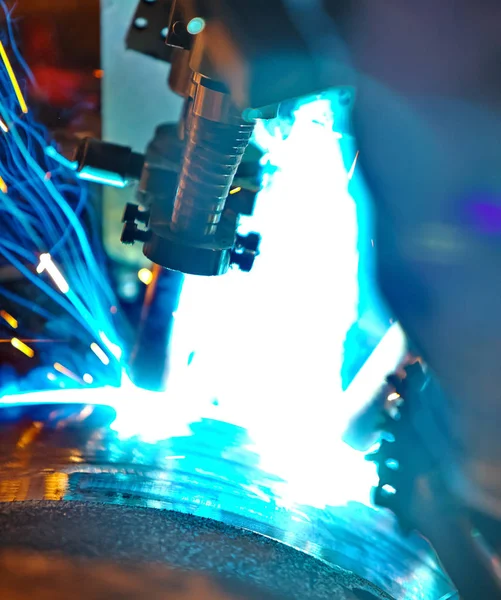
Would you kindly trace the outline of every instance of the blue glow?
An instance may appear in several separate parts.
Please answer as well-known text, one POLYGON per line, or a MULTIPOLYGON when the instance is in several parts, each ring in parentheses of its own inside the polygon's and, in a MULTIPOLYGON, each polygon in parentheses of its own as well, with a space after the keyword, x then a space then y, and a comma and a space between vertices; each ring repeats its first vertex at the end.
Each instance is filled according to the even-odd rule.
POLYGON ((75 172, 78 167, 78 163, 74 161, 70 161, 63 156, 52 146, 46 146, 45 151, 46 155, 55 160, 60 164, 65 167, 75 172))
POLYGON ((206 24, 204 19, 200 17, 197 17, 192 19, 188 22, 187 29, 188 33, 192 35, 196 35, 200 33, 204 30, 206 24))
POLYGON ((382 487, 383 492, 388 495, 394 495, 398 492, 397 491, 393 486, 387 484, 382 487))
POLYGON ((186 277, 172 335, 171 374, 168 391, 181 402, 199 406, 199 410, 247 428, 261 455, 263 470, 279 474, 287 481, 281 495, 310 505, 342 504, 352 499, 370 503, 371 487, 378 481, 374 466, 340 440, 350 418, 372 398, 381 385, 385 374, 393 369, 405 351, 405 339, 399 326, 387 324, 379 334, 380 343, 344 390, 341 374, 345 358, 347 333, 358 319, 359 283, 358 227, 355 203, 347 188, 355 176, 344 167, 339 135, 335 134, 332 102, 321 97, 298 108, 292 128, 283 136, 281 123, 258 124, 255 139, 267 151, 268 185, 260 195, 255 215, 242 223, 242 232, 255 228, 263 237, 260 256, 251 274, 233 272, 223 278, 208 280, 186 277), (211 403, 214 397, 219 401, 215 409, 211 403))
POLYGON ((123 179, 108 172, 97 169, 86 168, 76 174, 80 179, 96 183, 103 185, 107 185, 119 188, 125 188, 127 184, 123 179))
POLYGON ((398 460, 394 459, 387 459, 385 462, 386 465, 389 469, 394 470, 398 470, 399 468, 399 464, 398 460))
MULTIPOLYGON (((0 242, 0 257, 15 267, 35 286, 63 310, 59 321, 69 319, 72 327, 65 326, 67 330, 76 331, 84 345, 80 352, 72 347, 57 345, 45 347, 44 357, 53 351, 58 354, 51 357, 52 362, 81 361, 82 351, 105 336, 108 340, 119 340, 109 309, 115 303, 115 296, 106 275, 106 264, 92 228, 95 224, 86 185, 77 178, 76 163, 67 160, 52 146, 47 130, 33 120, 32 112, 19 116, 19 106, 5 69, 0 69, 0 116, 9 128, 0 138, 2 160, 0 166, 1 187, 0 208, 5 225, 0 242), (34 270, 43 255, 50 255, 57 261, 57 272, 44 269, 34 270), (82 223, 91 223, 89 229, 82 223)), ((8 24, 5 48, 19 80, 28 79, 35 83, 33 77, 18 51, 12 33, 10 12, 5 3, 0 1, 0 7, 8 24)), ((97 383, 119 383, 122 366, 116 348, 120 344, 115 341, 112 354, 117 357, 109 369, 96 375, 97 383)), ((45 317, 51 313, 2 288, 0 295, 45 317)), ((30 373, 26 380, 10 387, 11 392, 25 390, 30 381, 41 381, 30 373)), ((46 327, 50 328, 55 319, 50 318, 46 327)))
MULTIPOLYGON (((257 125, 255 140, 266 150, 267 182, 252 218, 242 220, 242 234, 254 228, 264 236, 260 256, 251 275, 234 271, 222 278, 186 278, 175 320, 171 343, 170 372, 167 394, 137 389, 123 372, 120 389, 111 386, 17 395, 3 398, 4 404, 77 402, 112 405, 118 413, 112 428, 123 438, 138 436, 151 443, 187 431, 187 424, 203 417, 223 420, 246 428, 261 459, 260 468, 283 478, 276 491, 285 503, 296 502, 314 506, 337 505, 353 500, 370 503, 371 487, 377 483, 376 467, 340 440, 351 417, 376 393, 386 373, 394 368, 404 350, 404 338, 398 325, 371 325, 379 342, 346 387, 341 374, 350 350, 362 354, 356 343, 347 344, 348 333, 358 320, 361 301, 358 211, 350 192, 359 171, 346 172, 331 99, 322 96, 297 107, 291 128, 278 121, 257 125)), ((120 344, 108 311, 115 299, 73 205, 69 204, 54 166, 74 169, 56 151, 46 147, 47 165, 36 164, 30 149, 37 144, 46 144, 41 132, 27 127, 28 144, 19 133, 25 125, 17 120, 9 103, 0 103, 0 112, 11 132, 0 139, 7 140, 13 159, 0 170, 8 185, 29 176, 35 190, 28 200, 26 225, 35 226, 45 248, 41 248, 26 227, 22 238, 8 239, 9 247, 0 244, 0 253, 17 265, 22 252, 31 252, 36 266, 40 252, 47 252, 69 229, 68 248, 61 246, 58 262, 71 291, 62 298, 41 279, 36 285, 53 296, 92 338, 87 343, 103 343, 122 371, 120 344), (55 169, 52 178, 44 177, 49 169, 55 169), (14 170, 19 163, 25 171, 14 170)), ((92 355, 84 369, 95 379, 96 358, 92 355)), ((12 203, 4 202, 3 210, 12 212, 12 203)), ((26 277, 36 277, 25 268, 26 277)))

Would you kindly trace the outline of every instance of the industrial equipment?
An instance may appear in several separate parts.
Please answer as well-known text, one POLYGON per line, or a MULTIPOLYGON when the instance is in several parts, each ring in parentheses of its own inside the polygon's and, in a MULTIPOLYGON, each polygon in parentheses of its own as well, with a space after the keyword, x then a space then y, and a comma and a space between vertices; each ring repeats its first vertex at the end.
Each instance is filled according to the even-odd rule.
MULTIPOLYGON (((238 236, 238 215, 252 213, 252 201, 242 206, 240 189, 252 196, 256 189, 246 185, 244 173, 240 172, 255 120, 274 115, 280 102, 336 85, 359 88, 354 120, 362 152, 369 154, 363 162, 376 200, 380 244, 379 251, 381 282, 417 347, 458 400, 470 402, 473 397, 458 388, 459 378, 448 349, 436 344, 437 337, 428 328, 430 318, 422 312, 429 301, 412 268, 437 270, 431 247, 421 252, 423 245, 435 243, 435 257, 447 251, 443 239, 448 238, 454 250, 461 242, 481 253, 486 240, 478 241, 458 217, 444 216, 443 209, 453 201, 449 189, 435 178, 436 170, 419 152, 435 137, 425 126, 418 132, 419 121, 428 124, 428 106, 421 106, 411 80, 400 68, 387 73, 396 34, 385 44, 376 35, 373 54, 365 49, 363 36, 371 9, 364 4, 354 9, 349 3, 326 2, 314 7, 302 3, 281 1, 262 3, 184 0, 140 1, 127 39, 128 47, 172 64, 169 86, 185 99, 179 128, 159 128, 144 159, 126 150, 85 140, 78 154, 79 169, 93 168, 112 172, 122 180, 132 177, 140 180, 138 196, 142 207, 129 205, 124 212, 123 243, 143 242, 143 253, 155 263, 181 272, 203 275, 223 275, 232 264, 249 271, 259 250, 259 235, 238 236), (416 156, 435 187, 433 195, 441 194, 434 208, 414 195, 407 213, 385 200, 393 194, 387 165, 381 165, 374 148, 378 106, 392 136, 414 134, 416 156), (407 276, 420 306, 415 309, 407 294, 395 295, 394 276, 407 276), (424 338, 418 322, 429 332, 424 338), (121 163, 109 167, 110 158, 121 163), (329 14, 328 24, 320 16, 329 14), (375 64, 375 56, 386 59, 375 64), (379 184, 384 174, 386 186, 379 184)), ((423 77, 422 92, 433 97, 450 94, 460 97, 470 72, 452 71, 449 79, 437 81, 431 73, 423 77)), ((411 39, 405 45, 408 71, 418 71, 422 62, 411 39)), ((474 54, 478 65, 498 44, 489 30, 485 37, 485 48, 474 54)), ((444 546, 441 555, 453 576, 459 576, 458 567, 444 546)), ((387 156, 395 158, 394 145, 377 138, 387 156)), ((474 31, 480 32, 484 17, 472 16, 474 31)), ((470 337, 458 337, 456 349, 472 343, 470 337)), ((448 174, 444 181, 455 178, 455 166, 447 163, 448 174)), ((462 2, 460 13, 462 18, 469 14, 468 2, 462 2)), ((489 598, 499 593, 493 576, 489 598)), ((405 7, 400 18, 411 18, 411 8, 405 7)), ((499 9, 488 7, 494 20, 499 19, 499 9)), ((415 16, 422 25, 424 12, 417 10, 415 16)), ((445 23, 448 19, 439 9, 437 18, 445 23)), ((374 16, 375 22, 383 21, 382 13, 374 16)), ((446 264, 449 259, 445 255, 437 261, 446 264)), ((410 172, 403 163, 400 174, 410 172)), ((434 124, 440 108, 430 118, 434 124)), ((451 35, 461 30, 462 20, 451 35)), ((432 37, 438 49, 444 46, 432 37)), ((256 187, 257 168, 252 175, 256 187)), ((426 533, 425 520, 419 526, 426 533)), ((419 277, 430 278, 425 270, 419 277)), ((421 185, 420 194, 429 188, 421 185)), ((461 60, 460 52, 453 60, 461 60)))
MULTIPOLYGON (((433 543, 445 568, 465 600, 501 598, 497 530, 501 509, 499 481, 501 445, 498 433, 499 399, 499 233, 501 229, 499 149, 499 44, 500 4, 494 1, 398 2, 345 1, 139 0, 127 37, 127 48, 171 64, 168 86, 184 101, 178 124, 159 124, 144 154, 132 148, 85 137, 68 165, 86 179, 122 188, 136 181, 136 202, 125 204, 121 241, 126 245, 141 244, 144 256, 154 264, 133 360, 142 360, 141 345, 152 342, 151 306, 164 269, 190 275, 220 276, 233 267, 249 273, 260 251, 260 234, 239 231, 242 216, 252 216, 262 183, 261 154, 250 142, 256 121, 274 118, 283 102, 334 87, 343 87, 348 103, 356 96, 352 122, 345 125, 357 135, 361 165, 375 202, 379 285, 420 357, 388 380, 389 392, 384 401, 384 437, 373 459, 378 465, 380 483, 375 492, 375 503, 393 510, 406 534, 416 529, 433 543)), ((116 439, 110 428, 110 413, 81 404, 61 412, 39 406, 35 413, 10 407, 26 424, 0 423, 5 439, 0 500, 25 502, 21 526, 2 530, 7 544, 30 528, 34 508, 52 524, 51 536, 65 529, 40 500, 68 502, 68 511, 85 515, 79 522, 96 521, 92 502, 138 508, 165 507, 187 512, 200 505, 200 468, 182 463, 166 486, 164 458, 185 461, 183 454, 150 455, 147 444, 116 439), (195 488, 177 504, 173 490, 179 479, 195 488), (67 427, 80 443, 64 438, 67 427)), ((423 579, 434 580, 428 588, 404 573, 396 587, 369 567, 359 580, 330 567, 317 576, 318 586, 306 586, 301 599, 322 597, 318 589, 337 590, 349 600, 403 594, 405 598, 454 598, 455 591, 427 552, 423 564, 416 559, 423 579)), ((326 560, 323 517, 305 513, 297 518, 316 545, 313 551, 286 526, 267 525, 280 513, 261 509, 259 527, 237 511, 228 516, 218 498, 204 516, 214 516, 214 507, 227 529, 218 530, 218 538, 239 537, 247 527, 326 560)), ((89 325, 90 334, 100 339, 106 351, 94 341, 85 344, 107 365, 117 348, 101 328, 89 325)), ((278 583, 272 570, 257 594, 284 592, 301 584, 286 576, 278 583)), ((72 290, 45 250, 35 270, 55 274, 63 295, 72 290)), ((249 499, 247 481, 235 491, 221 484, 218 493, 249 499)), ((116 559, 121 551, 104 540, 97 555, 116 559)), ((34 351, 15 336, 9 343, 27 356, 34 351)), ((383 546, 388 537, 368 527, 368 538, 383 546)), ((47 550, 47 541, 36 537, 35 550, 47 550)), ((159 551, 155 543, 144 551, 155 560, 159 551)), ((162 379, 165 356, 160 352, 158 380, 162 379)), ((80 286, 88 284, 87 273, 78 272, 80 286)), ((17 510, 3 506, 6 522, 17 510)), ((16 319, 4 311, 4 319, 12 328, 16 319)), ((233 585, 239 569, 225 573, 233 585)), ((130 517, 133 529, 138 526, 137 511, 130 517)), ((344 559, 348 572, 357 558, 344 559)), ((73 373, 56 361, 56 371, 73 373)), ((326 562, 339 564, 339 557, 328 556, 326 562)), ((177 289, 181 280, 174 278, 168 284, 177 289)), ((214 570, 229 566, 226 557, 214 570)), ((78 381, 93 381, 87 372, 78 381)), ((107 505, 110 520, 117 514, 107 505)), ((208 533, 192 519, 195 529, 208 533)))

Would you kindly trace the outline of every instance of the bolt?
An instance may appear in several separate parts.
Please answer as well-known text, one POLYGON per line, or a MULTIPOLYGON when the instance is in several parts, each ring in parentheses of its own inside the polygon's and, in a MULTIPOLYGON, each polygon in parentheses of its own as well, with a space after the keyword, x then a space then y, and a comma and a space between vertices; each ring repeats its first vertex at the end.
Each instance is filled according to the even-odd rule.
POLYGON ((131 203, 127 203, 124 209, 122 218, 122 222, 132 222, 137 221, 146 224, 148 223, 150 216, 150 211, 141 211, 139 206, 131 203))
POLYGON ((254 254, 258 252, 259 246, 261 241, 261 237, 258 233, 251 232, 247 236, 243 236, 237 233, 235 246, 244 250, 252 252, 254 254))
POLYGON ((241 271, 246 272, 250 272, 253 266, 256 257, 256 253, 248 250, 244 250, 243 252, 238 252, 232 251, 231 254, 230 261, 231 265, 236 265, 241 271))
POLYGON ((122 217, 122 223, 132 222, 136 221, 139 210, 139 206, 128 202, 125 206, 124 211, 122 217))
POLYGON ((122 232, 121 238, 121 242, 126 245, 133 245, 137 241, 145 242, 149 240, 151 233, 150 231, 140 230, 135 223, 131 221, 127 221, 124 225, 122 232))

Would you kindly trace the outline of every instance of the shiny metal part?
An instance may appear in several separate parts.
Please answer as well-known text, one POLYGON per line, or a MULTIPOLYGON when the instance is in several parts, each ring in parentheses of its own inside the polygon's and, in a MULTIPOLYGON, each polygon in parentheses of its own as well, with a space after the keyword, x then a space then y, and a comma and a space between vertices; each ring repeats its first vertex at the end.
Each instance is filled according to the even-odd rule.
POLYGON ((5 406, 0 409, 0 549, 10 552, 13 548, 43 553, 57 551, 68 557, 98 559, 102 561, 153 562, 195 571, 258 586, 257 598, 284 598, 297 600, 355 599, 438 600, 455 598, 455 592, 424 541, 417 537, 401 538, 390 516, 358 504, 320 509, 282 501, 275 490, 285 482, 257 467, 260 458, 249 449, 249 439, 244 429, 219 421, 203 420, 191 424, 189 435, 182 434, 149 444, 137 438, 121 439, 114 430, 116 410, 101 405, 51 405, 5 406))
POLYGON ((186 97, 189 95, 192 84, 192 73, 189 64, 189 53, 181 49, 175 48, 172 55, 171 68, 168 81, 169 87, 173 92, 182 97, 186 97))
POLYGON ((195 74, 193 80, 195 85, 195 89, 193 101, 193 113, 197 116, 212 121, 223 124, 232 125, 238 125, 243 124, 242 117, 242 111, 237 108, 226 90, 221 86, 203 77, 199 74, 195 74))
POLYGON ((73 159, 76 163, 78 172, 90 175, 95 174, 97 181, 103 179, 108 182, 115 181, 123 186, 132 180, 136 180, 140 177, 144 162, 144 155, 135 152, 129 147, 102 141, 91 138, 83 138, 79 143, 75 149, 73 159))
POLYGON ((173 48, 167 46, 165 42, 171 9, 171 4, 170 0, 141 0, 138 5, 131 22, 129 30, 127 34, 126 43, 127 48, 163 61, 168 62, 172 61, 173 48))
MULTIPOLYGON (((140 186, 141 201, 151 208, 150 230, 151 236, 143 248, 144 254, 152 261, 170 269, 192 274, 212 276, 224 274, 233 263, 247 271, 252 267, 257 250, 243 260, 233 252, 236 241, 239 203, 234 201, 226 210, 227 199, 236 174, 251 137, 253 125, 245 122, 222 87, 197 74, 192 77, 190 96, 186 101, 182 132, 184 138, 184 150, 178 179, 174 182, 171 175, 153 169, 147 161, 140 186)), ((250 208, 249 203, 241 202, 242 210, 247 213, 250 208)))
MULTIPOLYGON (((229 124, 208 120, 193 112, 189 128, 188 136, 172 217, 172 230, 194 241, 205 241, 216 233, 216 227, 221 217, 229 191, 253 130, 253 126, 245 123, 242 119, 238 124, 229 124)), ((200 104, 198 112, 204 112, 200 104)), ((212 95, 203 96, 210 100, 212 95)))
POLYGON ((447 432, 443 423, 435 419, 437 414, 429 413, 430 408, 440 402, 440 391, 436 383, 418 361, 407 365, 404 370, 405 376, 392 375, 389 379, 395 390, 384 411, 385 416, 383 429, 391 441, 383 439, 377 451, 368 457, 377 464, 380 481, 374 495, 375 503, 393 511, 405 531, 418 530, 429 539, 439 554, 441 561, 460 591, 462 600, 474 600, 478 598, 501 599, 501 582, 495 569, 496 563, 488 558, 473 536, 474 524, 471 511, 451 490, 448 484, 449 473, 444 470, 444 465, 451 469, 447 432), (428 418, 430 426, 422 427, 428 418), (428 444, 427 439, 433 439, 433 444, 428 444))

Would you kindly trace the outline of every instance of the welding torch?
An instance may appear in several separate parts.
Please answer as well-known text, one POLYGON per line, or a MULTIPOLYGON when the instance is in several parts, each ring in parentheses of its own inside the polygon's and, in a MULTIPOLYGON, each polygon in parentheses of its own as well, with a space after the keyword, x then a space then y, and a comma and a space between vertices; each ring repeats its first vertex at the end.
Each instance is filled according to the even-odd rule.
POLYGON ((124 226, 121 241, 126 244, 143 243, 143 254, 154 263, 182 273, 210 276, 225 274, 232 265, 243 271, 250 271, 259 252, 260 236, 256 233, 241 236, 238 232, 240 216, 252 215, 260 185, 259 156, 248 149, 256 120, 274 118, 281 101, 325 89, 337 81, 331 74, 324 73, 318 62, 318 52, 310 50, 302 33, 288 15, 287 1, 247 3, 241 0, 235 1, 160 0, 155 3, 140 1, 127 38, 128 47, 171 63, 169 88, 185 100, 179 124, 159 126, 145 154, 141 155, 128 148, 91 139, 82 140, 74 157, 80 172, 97 182, 104 173, 103 182, 125 185, 129 181, 138 181, 137 205, 128 204, 123 215, 124 226), (167 33, 160 46, 158 35, 159 30, 167 33))

